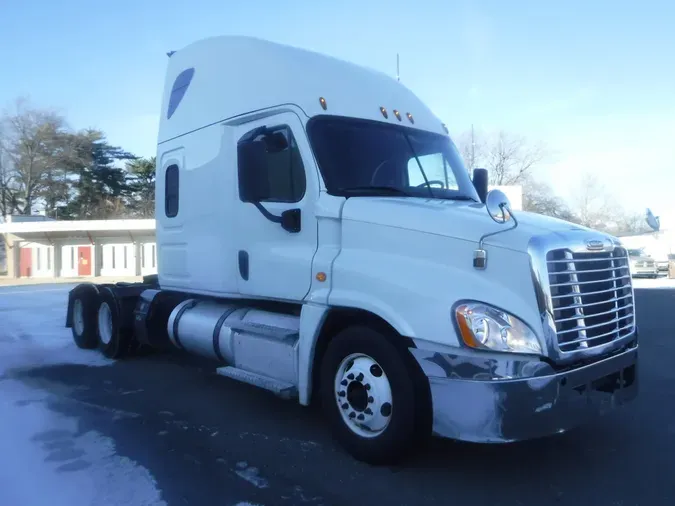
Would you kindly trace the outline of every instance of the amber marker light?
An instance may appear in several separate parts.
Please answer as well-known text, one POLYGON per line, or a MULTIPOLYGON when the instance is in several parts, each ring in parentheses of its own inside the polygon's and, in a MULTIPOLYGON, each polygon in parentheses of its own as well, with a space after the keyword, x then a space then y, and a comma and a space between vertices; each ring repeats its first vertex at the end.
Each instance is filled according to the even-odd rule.
POLYGON ((465 344, 473 348, 483 348, 482 344, 478 342, 470 328, 468 320, 472 313, 472 310, 465 305, 462 305, 456 308, 456 318, 460 332, 460 334, 465 344))
POLYGON ((327 109, 327 105, 326 101, 324 97, 320 97, 319 100, 320 104, 324 111, 325 110, 327 109))
POLYGON ((316 274, 316 279, 320 282, 325 282, 327 278, 327 277, 326 273, 322 272, 320 272, 316 274))

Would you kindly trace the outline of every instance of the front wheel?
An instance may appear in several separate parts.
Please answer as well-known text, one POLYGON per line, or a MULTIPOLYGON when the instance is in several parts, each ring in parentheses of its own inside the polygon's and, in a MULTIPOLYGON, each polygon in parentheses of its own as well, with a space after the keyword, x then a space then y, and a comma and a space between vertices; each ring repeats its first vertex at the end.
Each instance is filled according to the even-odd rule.
POLYGON ((383 334, 371 328, 358 326, 347 328, 336 336, 329 344, 323 359, 321 369, 321 395, 322 407, 337 441, 356 459, 373 464, 388 464, 398 461, 412 450, 421 435, 419 417, 423 417, 427 408, 414 371, 410 370, 403 356, 404 351, 400 350, 383 334))

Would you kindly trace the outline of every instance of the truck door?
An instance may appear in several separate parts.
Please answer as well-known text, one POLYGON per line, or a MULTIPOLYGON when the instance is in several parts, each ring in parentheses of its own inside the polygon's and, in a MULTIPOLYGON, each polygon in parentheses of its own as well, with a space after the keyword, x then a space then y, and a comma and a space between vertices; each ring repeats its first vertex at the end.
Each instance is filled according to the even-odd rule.
POLYGON ((301 301, 310 290, 313 257, 317 249, 317 226, 314 209, 319 193, 318 175, 302 123, 295 113, 286 112, 248 123, 238 127, 235 137, 237 141, 237 177, 239 198, 234 200, 236 234, 233 239, 237 246, 238 290, 241 295, 295 301, 301 301))

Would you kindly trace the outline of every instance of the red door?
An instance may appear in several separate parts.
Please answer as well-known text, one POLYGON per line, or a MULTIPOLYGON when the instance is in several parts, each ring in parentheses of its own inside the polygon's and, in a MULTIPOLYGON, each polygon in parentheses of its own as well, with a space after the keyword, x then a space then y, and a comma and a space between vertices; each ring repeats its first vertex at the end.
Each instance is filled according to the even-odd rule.
POLYGON ((28 247, 20 248, 20 277, 30 277, 32 273, 32 248, 28 247))
POLYGON ((91 247, 87 246, 78 246, 78 276, 91 276, 92 271, 91 266, 91 247))

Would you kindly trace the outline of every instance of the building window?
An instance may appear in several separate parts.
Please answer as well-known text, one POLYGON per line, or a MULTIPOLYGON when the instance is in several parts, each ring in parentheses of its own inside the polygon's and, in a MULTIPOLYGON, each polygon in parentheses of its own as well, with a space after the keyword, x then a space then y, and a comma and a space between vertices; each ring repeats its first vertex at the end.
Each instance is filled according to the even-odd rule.
POLYGON ((124 269, 127 269, 128 265, 127 253, 128 253, 126 244, 123 248, 123 261, 124 269))
POLYGON ((243 136, 238 145, 238 165, 240 198, 245 201, 295 203, 300 201, 304 196, 306 188, 305 172, 299 148, 290 128, 286 125, 267 129, 262 134, 254 130, 243 136))
POLYGON ((166 168, 165 181, 165 215, 170 218, 177 216, 179 208, 179 172, 178 165, 173 164, 166 168))
POLYGON ((152 246, 152 268, 155 268, 156 264, 156 247, 154 243, 152 246))
POLYGON ((75 247, 70 247, 70 257, 71 269, 75 270, 75 247))
POLYGON ((41 270, 41 249, 42 248, 38 247, 36 249, 36 256, 37 266, 37 270, 41 270))
POLYGON ((111 246, 111 253, 112 265, 112 269, 115 269, 116 265, 115 250, 115 246, 111 246))
POLYGON ((51 250, 48 246, 47 251, 47 269, 50 270, 51 270, 51 250))
POLYGON ((146 263, 145 258, 146 257, 145 252, 145 245, 142 245, 141 248, 141 264, 142 268, 144 268, 146 267, 146 263))

